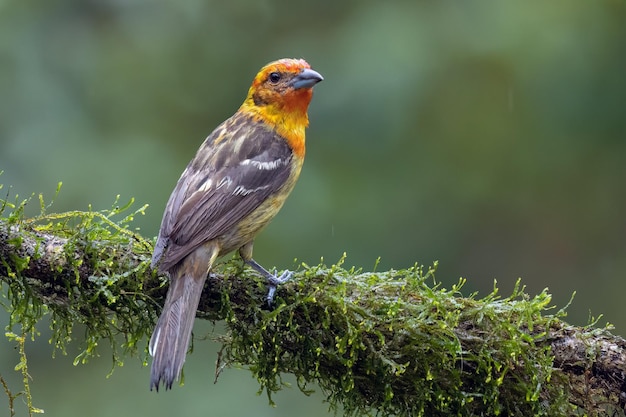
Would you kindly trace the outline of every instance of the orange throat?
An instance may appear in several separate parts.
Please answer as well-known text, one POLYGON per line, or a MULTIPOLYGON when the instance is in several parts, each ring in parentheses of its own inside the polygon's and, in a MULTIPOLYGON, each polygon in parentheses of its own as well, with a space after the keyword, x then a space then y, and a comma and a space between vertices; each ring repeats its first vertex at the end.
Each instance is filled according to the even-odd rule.
POLYGON ((279 103, 264 105, 266 106, 256 106, 251 99, 245 101, 239 110, 252 116, 256 120, 262 121, 272 128, 281 136, 285 139, 294 153, 298 157, 303 158, 305 154, 305 130, 309 125, 307 110, 311 97, 310 91, 306 92, 302 92, 310 94, 291 94, 279 103))

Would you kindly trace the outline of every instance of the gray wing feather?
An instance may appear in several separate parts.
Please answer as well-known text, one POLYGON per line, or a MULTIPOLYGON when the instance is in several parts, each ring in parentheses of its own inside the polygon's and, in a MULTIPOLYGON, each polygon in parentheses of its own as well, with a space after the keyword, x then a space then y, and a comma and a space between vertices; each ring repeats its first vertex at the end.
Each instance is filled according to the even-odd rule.
POLYGON ((254 210, 271 195, 280 190, 290 176, 290 163, 292 154, 285 140, 262 125, 258 124, 243 129, 232 126, 228 129, 216 129, 203 144, 194 158, 183 173, 168 201, 152 261, 153 265, 160 264, 160 269, 165 270, 169 269, 196 248, 206 242, 216 238, 228 231, 254 210), (234 147, 229 137, 221 137, 216 145, 216 136, 227 135, 243 135, 247 136, 242 142, 240 137, 235 140, 240 146, 234 147))

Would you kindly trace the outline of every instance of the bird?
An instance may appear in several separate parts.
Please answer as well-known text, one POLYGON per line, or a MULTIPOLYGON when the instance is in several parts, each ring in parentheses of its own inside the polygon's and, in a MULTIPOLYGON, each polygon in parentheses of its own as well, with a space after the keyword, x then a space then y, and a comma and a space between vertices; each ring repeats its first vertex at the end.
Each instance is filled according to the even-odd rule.
POLYGON ((303 59, 283 58, 263 66, 254 78, 243 103, 233 115, 215 128, 202 144, 183 172, 167 202, 152 258, 152 267, 170 279, 165 302, 149 343, 149 352, 152 357, 150 389, 159 389, 162 383, 167 391, 180 376, 190 341, 193 323, 206 278, 218 258, 236 250, 244 262, 266 278, 269 285, 267 300, 271 303, 277 286, 291 278, 292 273, 287 271, 279 276, 268 271, 252 258, 254 238, 266 226, 277 213, 294 187, 302 169, 305 153, 305 129, 309 126, 308 109, 314 86, 324 78, 303 59))

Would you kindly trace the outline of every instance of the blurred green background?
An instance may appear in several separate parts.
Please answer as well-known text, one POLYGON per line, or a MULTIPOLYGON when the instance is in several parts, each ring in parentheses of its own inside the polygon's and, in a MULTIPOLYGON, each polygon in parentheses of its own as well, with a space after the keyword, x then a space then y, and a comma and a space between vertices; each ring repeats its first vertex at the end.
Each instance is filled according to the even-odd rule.
MULTIPOLYGON (((51 199, 59 180, 64 184, 53 210, 110 208, 117 194, 151 207, 136 223, 144 236, 156 236, 164 204, 183 169, 207 134, 237 109, 259 67, 280 57, 303 57, 324 76, 311 105, 307 159, 299 184, 276 220, 257 240, 254 257, 265 265, 291 269, 299 263, 335 262, 347 251, 347 264, 372 269, 378 256, 381 270, 440 260, 437 278, 447 286, 466 276, 465 293, 489 293, 495 278, 506 296, 519 276, 533 295, 548 286, 560 308, 577 292, 567 320, 583 326, 592 314, 616 325, 616 333, 626 335, 623 307, 626 263, 626 9, 625 1, 365 1, 234 1, 0 0, 0 171, 0 182, 22 197, 41 192, 51 199)), ((230 369, 213 385, 216 343, 200 341, 186 364, 186 385, 157 395, 148 391, 149 369, 133 358, 106 379, 112 361, 106 349, 87 365, 71 366, 75 348, 53 360, 44 322, 41 336, 28 345, 35 404, 53 416, 170 415, 313 416, 329 414, 320 394, 308 398, 292 387, 276 397, 278 407, 270 408, 247 371, 230 369)), ((0 337, 0 372, 17 389, 20 377, 11 370, 18 360, 14 346, 0 337)), ((196 322, 196 336, 220 334, 210 323, 196 322)), ((0 410, 6 410, 6 399, 0 394, 0 410)), ((26 413, 19 401, 18 416, 26 413)))

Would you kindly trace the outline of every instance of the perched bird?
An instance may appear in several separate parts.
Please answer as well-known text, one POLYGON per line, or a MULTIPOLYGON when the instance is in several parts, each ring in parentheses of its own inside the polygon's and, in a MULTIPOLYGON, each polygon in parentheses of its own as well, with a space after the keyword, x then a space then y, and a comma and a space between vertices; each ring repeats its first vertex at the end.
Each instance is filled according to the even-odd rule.
POLYGON ((277 285, 289 279, 290 271, 278 276, 267 271, 252 258, 253 242, 256 235, 279 211, 298 179, 305 155, 305 129, 308 125, 307 109, 312 97, 312 87, 324 78, 302 59, 282 59, 265 65, 254 79, 244 102, 235 114, 217 127, 207 138, 182 174, 167 203, 152 259, 152 266, 170 277, 170 285, 162 312, 149 343, 149 351, 153 358, 150 387, 158 390, 162 381, 167 390, 180 375, 190 340, 193 322, 205 280, 216 259, 237 249, 244 262, 266 277, 270 287, 268 298, 270 303, 277 285))

